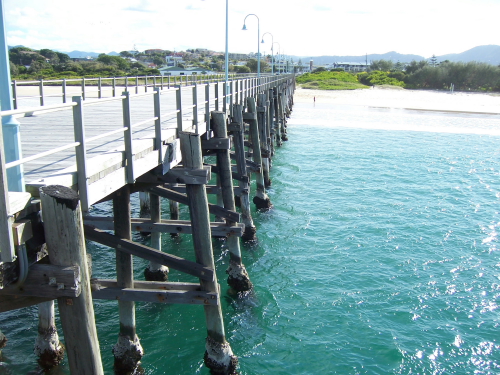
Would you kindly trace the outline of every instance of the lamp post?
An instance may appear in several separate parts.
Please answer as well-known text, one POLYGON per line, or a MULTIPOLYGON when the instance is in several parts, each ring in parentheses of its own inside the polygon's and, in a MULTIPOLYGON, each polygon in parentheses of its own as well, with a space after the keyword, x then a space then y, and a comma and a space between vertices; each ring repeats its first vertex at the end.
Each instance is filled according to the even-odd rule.
POLYGON ((272 73, 274 76, 274 53, 273 44, 274 46, 273 35, 271 33, 267 32, 262 35, 262 39, 261 43, 264 43, 264 36, 267 34, 271 35, 272 41, 271 49, 272 51, 272 55, 271 53, 272 59, 272 73))
POLYGON ((280 60, 280 52, 281 48, 279 43, 277 42, 273 42, 273 44, 278 44, 278 70, 279 68, 278 72, 281 73, 280 60))
MULTIPOLYGON (((9 59, 4 20, 4 12, 3 1, 0 0, 0 91, 1 111, 12 110, 12 100, 11 81, 9 59)), ((20 133, 20 123, 12 116, 6 116, 2 118, 3 143, 0 147, 4 147, 5 155, 5 159, 6 163, 22 159, 20 133)), ((25 190, 24 185, 24 178, 22 165, 7 169, 8 189, 10 191, 21 192, 25 190)))
POLYGON ((226 31, 225 38, 225 77, 226 97, 226 102, 228 105, 229 101, 229 97, 228 92, 229 94, 228 73, 229 66, 228 49, 228 1, 230 0, 226 0, 226 28, 225 33, 226 31))
POLYGON ((254 14, 247 14, 249 15, 245 16, 244 23, 242 30, 247 30, 246 25, 246 18, 249 16, 254 16, 257 18, 258 22, 258 65, 257 69, 258 77, 260 77, 260 20, 258 16, 254 14))

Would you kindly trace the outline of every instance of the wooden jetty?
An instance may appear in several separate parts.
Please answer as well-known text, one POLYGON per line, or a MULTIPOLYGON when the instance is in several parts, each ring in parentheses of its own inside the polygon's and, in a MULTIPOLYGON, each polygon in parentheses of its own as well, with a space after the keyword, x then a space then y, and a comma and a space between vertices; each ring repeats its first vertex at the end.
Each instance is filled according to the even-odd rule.
MULTIPOLYGON (((67 100, 67 81, 60 85, 62 103, 48 104, 43 98, 37 107, 17 106, 15 110, 1 112, 2 116, 17 116, 21 121, 22 159, 6 163, 2 148, 0 160, 0 312, 39 304, 39 335, 35 349, 44 368, 56 365, 63 356, 54 321, 54 301, 57 300, 71 374, 103 374, 92 299, 118 300, 120 326, 117 342, 113 349, 116 373, 135 372, 144 354, 135 327, 135 302, 198 304, 204 307, 207 331, 205 363, 214 374, 235 374, 238 361, 226 339, 212 248, 212 236, 225 237, 229 251, 228 285, 238 292, 246 292, 253 287, 243 262, 239 239, 255 241, 256 230, 251 217, 250 196, 258 209, 267 210, 273 207, 265 191, 270 185, 269 171, 274 151, 286 138, 286 120, 292 108, 295 80, 293 75, 270 76, 233 78, 227 84, 218 77, 208 77, 203 81, 169 83, 152 79, 149 84, 127 86, 120 95, 114 78, 111 95, 102 95, 100 78, 98 98, 86 97, 84 81, 78 94, 67 100), (95 242, 116 249, 116 279, 93 279, 84 240, 95 242), (161 233, 192 235, 196 261, 190 261, 161 250, 161 233), (6 170, 10 168, 22 168, 26 182, 26 192, 8 192, 6 170), (149 206, 149 217, 131 218, 130 194, 134 192, 142 192, 143 206, 149 206), (145 273, 146 281, 134 280, 132 256, 138 256, 151 262, 145 273), (89 210, 95 203, 113 201, 112 217, 95 217, 89 210), (168 282, 169 267, 193 276, 198 282, 168 282), (131 231, 152 233, 151 247, 132 241, 131 231), (170 200, 171 220, 161 219, 161 197, 170 200), (189 206, 190 220, 178 220, 178 203, 189 206), (217 204, 208 203, 207 194, 217 194, 217 204), (214 155, 216 164, 207 164, 204 157, 214 155), (217 174, 217 184, 210 185, 212 173, 217 174), (251 174, 255 175, 256 189, 252 191, 251 174), (210 221, 210 214, 215 215, 216 221, 210 221)), ((14 83, 16 104, 20 99, 22 85, 14 83)), ((40 98, 44 97, 43 82, 40 86, 40 98)))

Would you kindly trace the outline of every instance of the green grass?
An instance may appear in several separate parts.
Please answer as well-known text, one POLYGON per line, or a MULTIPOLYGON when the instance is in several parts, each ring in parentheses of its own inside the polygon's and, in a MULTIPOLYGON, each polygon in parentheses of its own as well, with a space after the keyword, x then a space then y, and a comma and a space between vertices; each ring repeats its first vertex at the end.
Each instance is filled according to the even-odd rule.
POLYGON ((357 82, 345 82, 333 79, 323 81, 314 81, 302 84, 302 88, 307 89, 330 90, 346 90, 363 89, 369 87, 357 82))
POLYGON ((356 75, 346 72, 336 72, 324 71, 326 72, 312 73, 307 73, 297 77, 297 83, 301 84, 304 89, 333 90, 350 90, 368 88, 368 87, 358 82, 356 75))

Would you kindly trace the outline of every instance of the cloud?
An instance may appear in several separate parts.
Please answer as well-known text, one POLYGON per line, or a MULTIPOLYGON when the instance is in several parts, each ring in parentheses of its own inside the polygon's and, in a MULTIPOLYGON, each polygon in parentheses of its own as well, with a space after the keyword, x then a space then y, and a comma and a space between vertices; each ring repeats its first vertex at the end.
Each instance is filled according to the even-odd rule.
POLYGON ((327 6, 319 5, 315 5, 313 9, 316 11, 331 11, 332 9, 331 7, 327 6))
POLYGON ((155 13, 156 11, 155 9, 151 7, 148 0, 140 0, 138 5, 132 5, 121 9, 128 11, 141 12, 150 13, 155 13))

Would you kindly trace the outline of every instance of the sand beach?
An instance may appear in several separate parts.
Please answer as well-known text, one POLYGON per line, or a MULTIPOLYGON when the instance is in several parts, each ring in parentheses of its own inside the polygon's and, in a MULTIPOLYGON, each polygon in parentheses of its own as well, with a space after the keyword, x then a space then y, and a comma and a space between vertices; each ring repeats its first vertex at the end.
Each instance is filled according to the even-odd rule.
POLYGON ((317 103, 322 103, 355 105, 388 108, 427 110, 496 114, 500 114, 500 93, 493 93, 457 92, 451 93, 446 91, 428 90, 410 90, 397 87, 374 87, 369 89, 347 90, 314 90, 297 88, 294 97, 294 103, 313 103, 315 98, 317 103))

